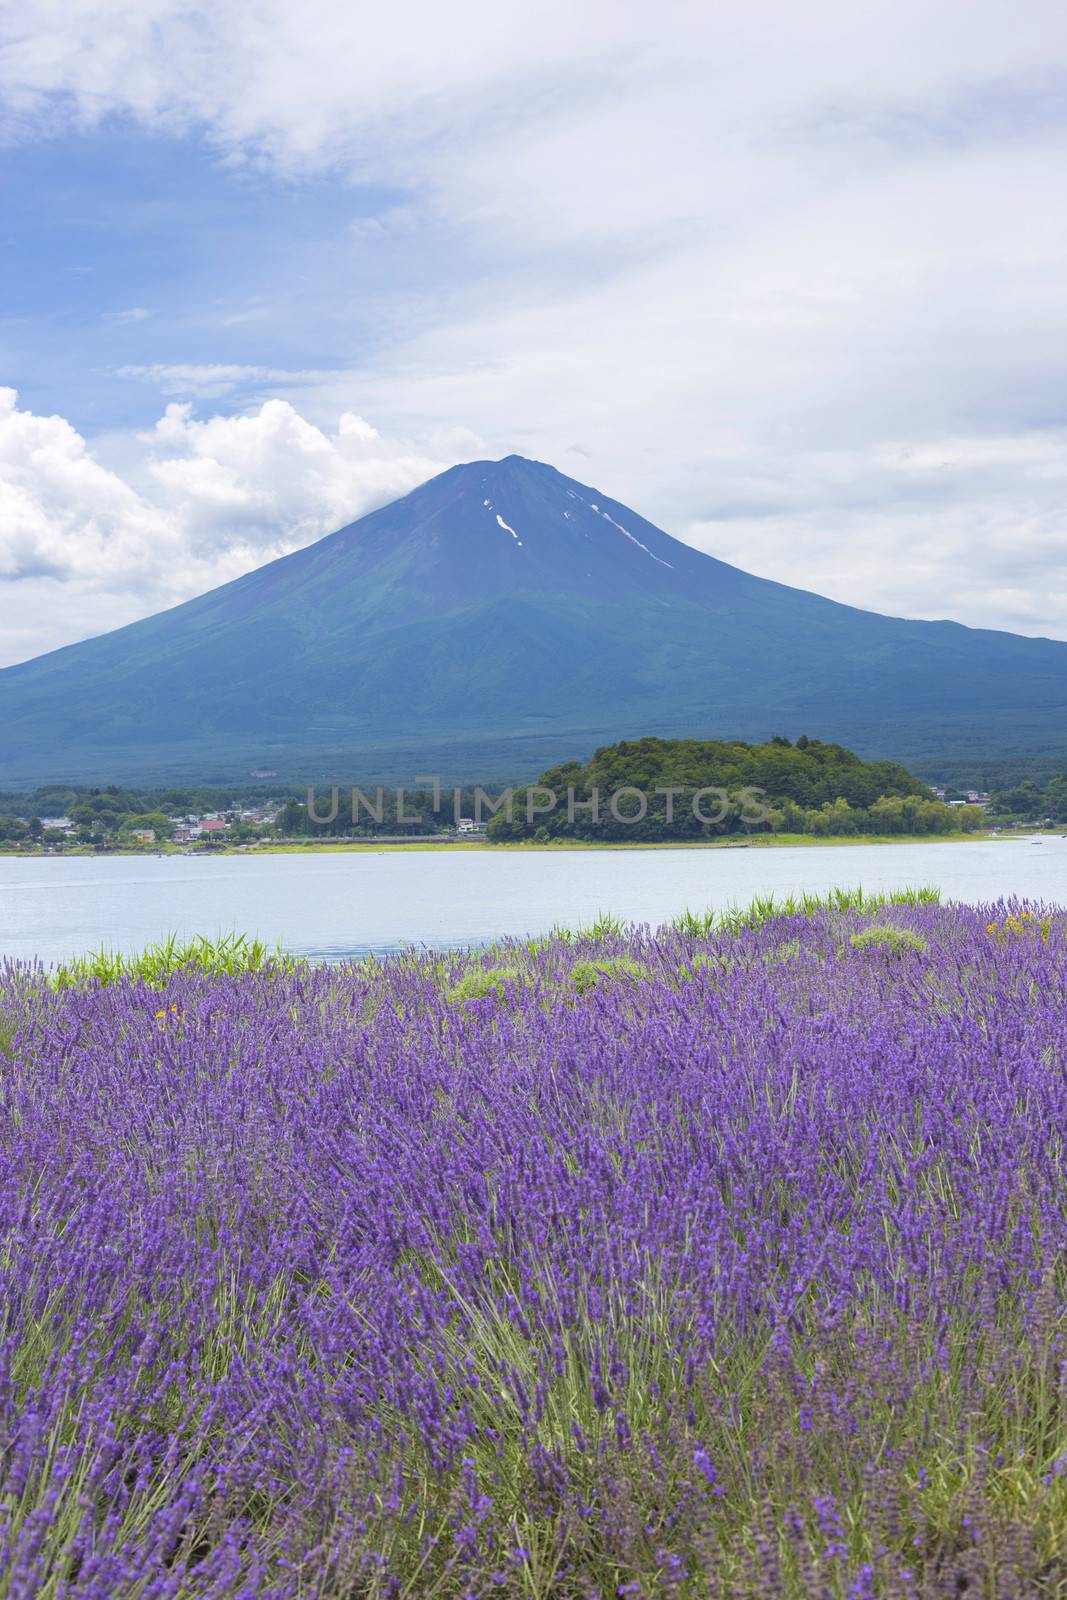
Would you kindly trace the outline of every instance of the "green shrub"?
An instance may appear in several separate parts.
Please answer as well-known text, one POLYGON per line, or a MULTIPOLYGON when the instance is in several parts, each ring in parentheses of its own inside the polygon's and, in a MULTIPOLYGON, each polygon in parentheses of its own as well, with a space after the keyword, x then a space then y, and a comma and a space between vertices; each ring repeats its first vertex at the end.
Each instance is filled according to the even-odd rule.
POLYGON ((601 983, 628 979, 638 981, 651 979, 649 968, 627 956, 615 956, 593 961, 587 960, 578 962, 570 969, 569 980, 578 994, 585 994, 601 983))
POLYGON ((522 984, 521 973, 513 967, 474 968, 446 990, 446 998, 450 1004, 456 1005, 493 995, 499 998, 503 996, 507 984, 522 984))
POLYGON ((867 950, 874 949, 883 951, 886 955, 914 952, 923 953, 928 949, 927 940, 911 930, 890 925, 875 925, 852 935, 850 941, 853 948, 867 950))

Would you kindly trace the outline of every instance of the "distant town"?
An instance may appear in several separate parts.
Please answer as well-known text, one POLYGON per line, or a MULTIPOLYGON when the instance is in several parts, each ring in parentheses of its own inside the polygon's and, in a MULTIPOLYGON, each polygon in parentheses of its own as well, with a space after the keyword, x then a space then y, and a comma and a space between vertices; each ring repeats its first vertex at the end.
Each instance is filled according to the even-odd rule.
MULTIPOLYGON (((190 813, 166 819, 171 826, 165 830, 157 826, 134 826, 121 831, 126 839, 139 845, 149 845, 165 841, 175 845, 190 845, 202 840, 221 839, 231 836, 247 838, 252 830, 272 830, 281 807, 269 806, 258 808, 244 808, 228 812, 190 813)), ((45 816, 40 818, 42 838, 47 842, 59 843, 78 838, 81 825, 69 816, 45 816)))
POLYGON ((1067 824, 1067 773, 983 787, 924 781, 892 761, 867 761, 839 745, 800 735, 794 742, 778 734, 766 742, 668 740, 650 736, 598 748, 585 764, 575 759, 541 773, 535 782, 490 792, 479 786, 452 789, 437 779, 414 780, 410 787, 292 786, 271 769, 256 766, 241 784, 144 787, 47 785, 25 793, 0 793, 0 849, 7 853, 211 852, 297 847, 314 844, 471 843, 483 838, 492 844, 712 842, 730 836, 739 841, 771 833, 780 838, 946 836, 1067 824))
MULTIPOLYGON (((27 794, 0 794, 0 850, 39 853, 137 851, 195 852, 239 849, 336 836, 336 829, 325 830, 309 817, 305 796, 284 791, 260 796, 205 790, 129 790, 113 787, 63 791, 53 786, 27 794)), ((468 815, 433 814, 430 794, 409 793, 403 819, 386 818, 381 826, 367 825, 351 830, 354 838, 385 843, 426 839, 444 843, 451 839, 483 837, 486 823, 468 815)), ((277 774, 257 769, 249 776, 259 787, 277 774)))
POLYGON ((952 807, 968 805, 976 806, 984 810, 989 810, 993 804, 993 796, 989 793, 971 789, 966 790, 960 795, 953 794, 951 798, 945 787, 930 784, 930 789, 935 798, 952 807))

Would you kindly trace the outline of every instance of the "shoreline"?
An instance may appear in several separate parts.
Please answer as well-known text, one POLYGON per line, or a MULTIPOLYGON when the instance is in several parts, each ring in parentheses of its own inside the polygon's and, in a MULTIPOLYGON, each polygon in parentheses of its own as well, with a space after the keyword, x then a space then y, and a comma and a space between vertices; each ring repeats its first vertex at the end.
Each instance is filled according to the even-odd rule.
POLYGON ((559 853, 577 851, 628 851, 808 848, 860 844, 876 846, 890 844, 988 842, 1004 837, 984 831, 937 835, 843 835, 821 836, 790 834, 754 836, 748 839, 728 838, 709 840, 620 841, 560 840, 547 842, 515 841, 491 844, 484 840, 457 840, 375 843, 371 841, 339 841, 335 843, 270 844, 248 852, 232 849, 223 852, 230 855, 246 853, 260 855, 312 853, 346 853, 370 849, 379 853, 441 850, 501 854, 508 853, 559 853))
POLYGON ((97 850, 83 846, 60 850, 0 848, 0 857, 15 859, 155 859, 177 857, 196 859, 301 855, 448 851, 452 853, 532 853, 586 851, 623 851, 821 848, 848 846, 881 846, 899 844, 1001 843, 1020 842, 1039 837, 1064 837, 1063 829, 1035 827, 1024 832, 996 833, 986 830, 941 834, 831 835, 823 836, 782 833, 739 838, 731 836, 710 840, 612 841, 604 840, 509 841, 491 845, 484 839, 457 839, 453 836, 408 841, 342 840, 328 842, 298 840, 228 845, 209 851, 175 847, 97 850))

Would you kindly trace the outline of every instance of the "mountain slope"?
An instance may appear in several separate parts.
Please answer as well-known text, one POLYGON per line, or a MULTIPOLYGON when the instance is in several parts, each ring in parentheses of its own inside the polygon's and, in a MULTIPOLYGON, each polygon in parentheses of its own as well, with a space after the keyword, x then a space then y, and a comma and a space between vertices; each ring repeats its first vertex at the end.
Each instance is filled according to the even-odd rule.
POLYGON ((470 778, 518 773, 615 737, 648 733, 749 737, 807 730, 875 754, 915 759, 979 744, 991 753, 1067 747, 1067 644, 872 614, 752 576, 680 543, 632 511, 540 463, 514 457, 456 467, 333 535, 170 611, 0 672, 0 780, 10 783, 56 777, 239 776, 260 763, 303 778, 440 769, 470 778))

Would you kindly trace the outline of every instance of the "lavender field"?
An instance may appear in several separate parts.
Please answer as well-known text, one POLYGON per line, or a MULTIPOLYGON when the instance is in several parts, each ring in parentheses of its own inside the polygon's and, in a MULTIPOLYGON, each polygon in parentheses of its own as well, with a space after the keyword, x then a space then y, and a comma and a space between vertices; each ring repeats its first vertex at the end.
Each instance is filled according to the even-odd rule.
POLYGON ((478 1597, 1049 1596, 1067 1594, 1067 981, 1064 916, 1023 908, 892 904, 636 934, 608 930, 462 957, 411 956, 341 968, 172 969, 51 980, 29 965, 0 968, 0 1417, 0 1597, 478 1597))

